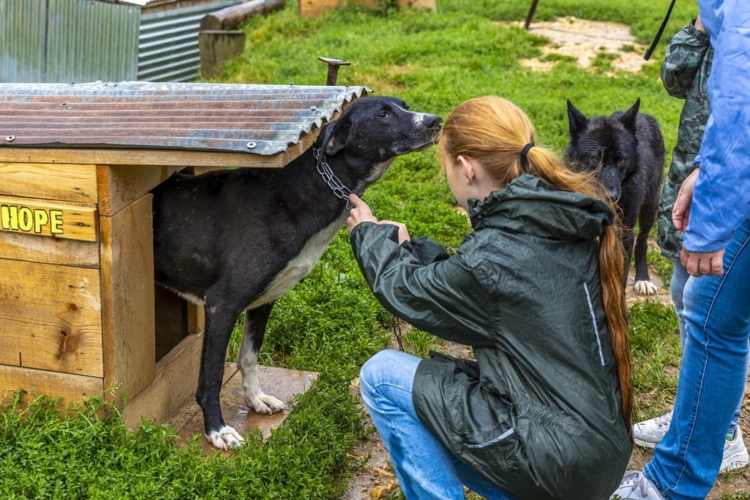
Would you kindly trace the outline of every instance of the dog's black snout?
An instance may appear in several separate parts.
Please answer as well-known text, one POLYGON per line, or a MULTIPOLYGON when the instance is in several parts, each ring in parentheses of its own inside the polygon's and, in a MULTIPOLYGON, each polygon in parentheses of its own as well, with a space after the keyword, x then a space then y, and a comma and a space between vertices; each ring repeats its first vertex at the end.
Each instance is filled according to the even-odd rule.
POLYGON ((439 126, 442 120, 442 118, 436 115, 426 114, 424 116, 423 122, 427 128, 435 128, 439 126))

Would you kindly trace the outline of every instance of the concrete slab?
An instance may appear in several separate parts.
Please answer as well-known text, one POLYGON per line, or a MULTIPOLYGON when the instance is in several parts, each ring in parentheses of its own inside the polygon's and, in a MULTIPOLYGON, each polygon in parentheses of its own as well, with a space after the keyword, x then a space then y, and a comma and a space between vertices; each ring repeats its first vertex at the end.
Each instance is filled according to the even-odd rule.
MULTIPOLYGON (((222 411, 226 424, 232 426, 243 436, 259 428, 264 438, 269 438, 271 430, 280 426, 289 414, 288 410, 271 415, 254 413, 244 403, 241 375, 235 363, 226 363, 225 374, 221 397, 222 411)), ((296 395, 305 393, 319 374, 315 372, 258 366, 260 385, 264 393, 274 396, 288 405, 296 395)), ((197 434, 203 435, 203 419, 200 409, 195 401, 191 399, 179 408, 167 423, 174 426, 181 437, 186 440, 197 434)), ((207 454, 216 451, 206 439, 201 439, 201 446, 207 454)))

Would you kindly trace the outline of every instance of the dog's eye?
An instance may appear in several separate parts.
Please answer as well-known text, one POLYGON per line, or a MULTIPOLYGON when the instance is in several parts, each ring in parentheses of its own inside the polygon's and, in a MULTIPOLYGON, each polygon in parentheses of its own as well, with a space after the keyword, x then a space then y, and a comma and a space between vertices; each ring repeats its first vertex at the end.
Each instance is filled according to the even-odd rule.
POLYGON ((594 156, 592 159, 593 162, 595 163, 599 163, 601 160, 602 159, 598 156, 594 156))
POLYGON ((618 164, 622 164, 621 165, 625 163, 626 162, 625 158, 622 158, 618 159, 618 164))
POLYGON ((386 110, 384 110, 379 113, 379 117, 384 118, 391 116, 391 112, 386 110))

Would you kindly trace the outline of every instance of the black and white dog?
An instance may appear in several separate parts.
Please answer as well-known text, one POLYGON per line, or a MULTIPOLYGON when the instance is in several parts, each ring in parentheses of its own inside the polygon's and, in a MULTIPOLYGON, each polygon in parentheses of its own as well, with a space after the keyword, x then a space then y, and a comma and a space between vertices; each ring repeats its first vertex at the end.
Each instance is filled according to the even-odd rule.
POLYGON ((664 140, 658 123, 653 116, 639 112, 640 98, 632 107, 626 111, 616 112, 609 116, 600 116, 589 119, 568 101, 567 105, 569 124, 570 142, 566 156, 574 167, 589 172, 594 172, 620 210, 622 229, 622 241, 625 253, 625 277, 634 251, 636 273, 634 287, 637 294, 651 295, 657 291, 650 279, 646 260, 648 235, 656 219, 663 175, 665 152, 664 140), (639 226, 637 240, 633 232, 637 222, 639 226))
POLYGON ((272 413, 284 409, 284 403, 260 390, 257 372, 257 359, 273 303, 309 273, 348 216, 347 195, 349 190, 359 194, 381 177, 397 156, 426 148, 436 142, 440 129, 440 116, 411 112, 403 101, 390 97, 366 97, 349 104, 339 118, 324 127, 315 145, 282 169, 244 169, 215 171, 199 176, 175 175, 154 189, 153 214, 156 281, 190 301, 205 306, 206 326, 196 399, 203 412, 205 434, 215 448, 226 449, 238 446, 244 441, 239 433, 223 421, 219 399, 227 347, 236 319, 245 310, 244 328, 238 363, 242 374, 245 403, 259 413, 272 413))

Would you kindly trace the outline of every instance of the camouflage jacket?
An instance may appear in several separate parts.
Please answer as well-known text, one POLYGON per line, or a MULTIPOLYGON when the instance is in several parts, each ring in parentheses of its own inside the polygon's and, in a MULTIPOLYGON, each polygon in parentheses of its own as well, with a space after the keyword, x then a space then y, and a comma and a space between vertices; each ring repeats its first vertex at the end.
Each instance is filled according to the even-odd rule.
POLYGON ((683 232, 676 229, 672 222, 672 209, 682 182, 694 169, 693 162, 699 150, 709 113, 707 84, 713 56, 709 34, 698 30, 691 23, 676 34, 669 43, 661 69, 661 78, 668 93, 674 97, 686 99, 680 117, 677 141, 659 204, 657 242, 664 256, 678 262, 682 246, 683 232))

